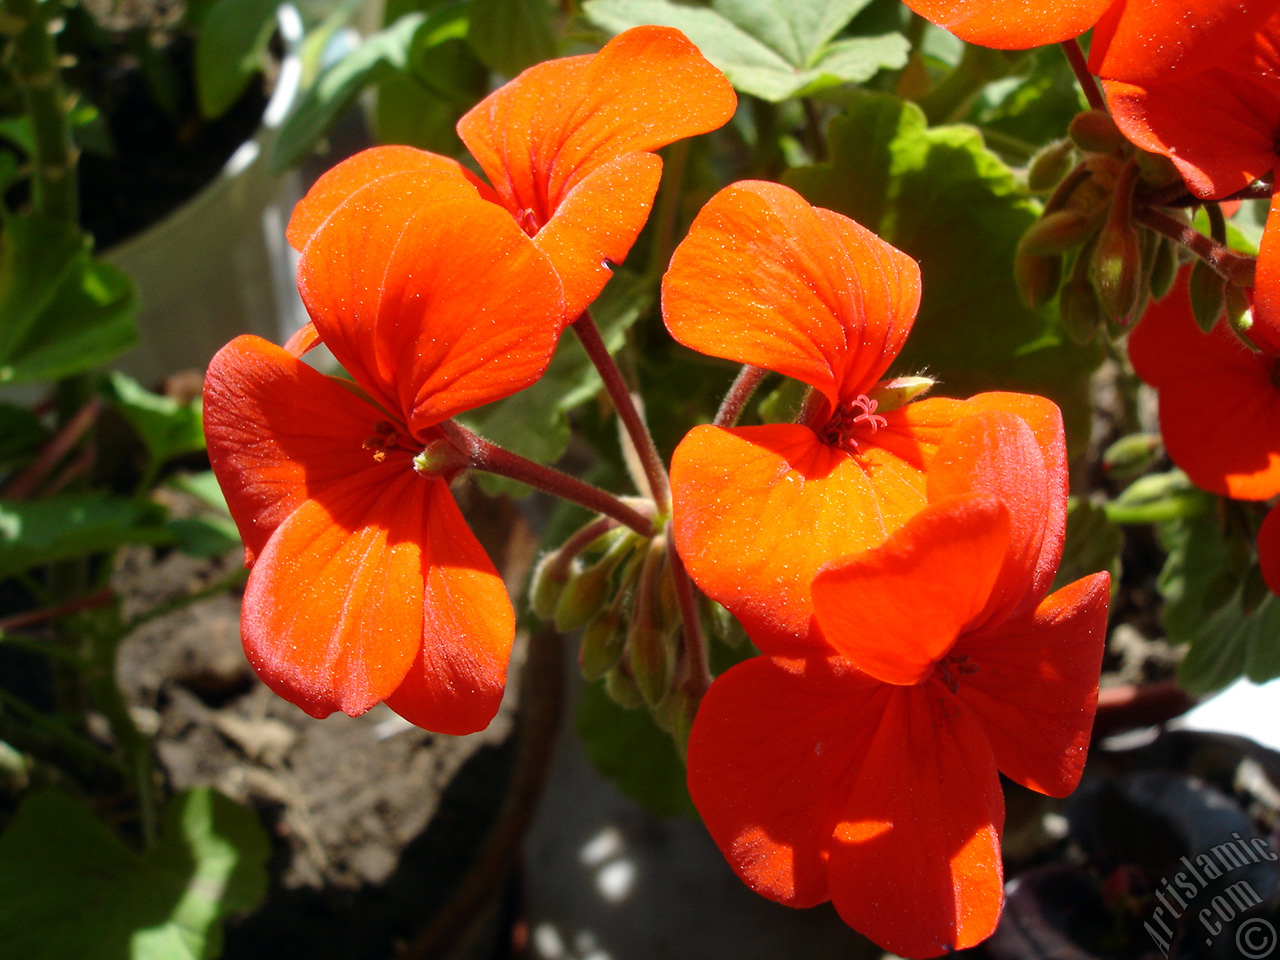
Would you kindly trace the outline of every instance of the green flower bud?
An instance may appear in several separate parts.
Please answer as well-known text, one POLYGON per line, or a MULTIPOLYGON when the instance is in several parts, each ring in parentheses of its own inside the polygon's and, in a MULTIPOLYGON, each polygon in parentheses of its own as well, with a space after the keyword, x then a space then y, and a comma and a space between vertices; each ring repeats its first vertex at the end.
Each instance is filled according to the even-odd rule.
POLYGON ((1098 223, 1097 217, 1072 209, 1063 209, 1045 214, 1032 224, 1019 240, 1018 254, 1047 255, 1060 254, 1081 244, 1096 230, 1098 223))
POLYGON ((1059 301, 1059 325, 1071 341, 1082 346, 1091 342, 1106 319, 1104 312, 1092 284, 1087 278, 1081 279, 1074 276, 1063 286, 1059 301))
POLYGON ((1172 160, 1161 154, 1148 153, 1137 149, 1134 153, 1134 159, 1138 168, 1140 177, 1145 183, 1154 188, 1169 186, 1182 180, 1182 176, 1177 167, 1172 160))
POLYGON ((1029 308, 1038 309, 1052 299, 1057 292, 1061 277, 1062 257, 1019 253, 1014 258, 1014 278, 1020 298, 1029 308))
POLYGON ((545 621, 550 621, 554 618, 557 604, 568 580, 567 574, 558 562, 558 554, 554 552, 545 555, 539 560, 532 574, 530 582, 530 605, 536 616, 545 621))
POLYGON ((645 701, 636 682, 630 673, 625 659, 605 675, 605 690, 614 701, 625 709, 635 709, 643 705, 645 701))
POLYGON ((1140 235, 1131 223, 1120 223, 1109 223, 1099 235, 1091 261, 1092 277, 1100 304, 1108 317, 1121 325, 1127 325, 1134 316, 1142 299, 1144 271, 1140 235))
POLYGON ((586 568, 571 571, 568 581, 562 590, 555 608, 554 621, 557 629, 564 633, 581 628, 596 616, 604 607, 611 595, 610 580, 613 564, 602 561, 586 568))
POLYGON ((879 381, 868 393, 868 398, 876 402, 876 412, 883 413, 898 409, 928 392, 937 383, 934 379, 922 376, 906 376, 879 381))
POLYGON ((1138 433, 1125 436, 1112 443, 1104 452, 1102 458, 1103 469, 1109 474, 1121 478, 1141 475, 1154 463, 1161 448, 1161 437, 1157 434, 1138 433))
POLYGON ((1031 159, 1027 172, 1027 186, 1030 191, 1036 193, 1045 193, 1052 190, 1072 168, 1074 157, 1074 147, 1070 139, 1060 139, 1049 144, 1039 150, 1031 159))
POLYGON ((627 625, 622 616, 614 609, 610 608, 602 613, 589 623, 583 633, 579 654, 579 661, 583 677, 589 681, 599 680, 617 665, 625 648, 627 636, 627 625))
POLYGON ((1151 261, 1149 285, 1151 299, 1156 300, 1162 299, 1171 289, 1176 279, 1179 265, 1177 248, 1173 241, 1165 237, 1153 234, 1159 238, 1151 261))
POLYGON ((1226 306, 1226 290, 1224 281, 1205 261, 1197 259, 1192 267, 1189 282, 1189 292, 1193 315, 1198 326, 1206 334, 1210 332, 1224 313, 1226 306))
POLYGON ((1112 153, 1123 149, 1129 144, 1110 115, 1104 110, 1082 111, 1073 117, 1068 126, 1068 136, 1082 151, 1098 153, 1112 153))

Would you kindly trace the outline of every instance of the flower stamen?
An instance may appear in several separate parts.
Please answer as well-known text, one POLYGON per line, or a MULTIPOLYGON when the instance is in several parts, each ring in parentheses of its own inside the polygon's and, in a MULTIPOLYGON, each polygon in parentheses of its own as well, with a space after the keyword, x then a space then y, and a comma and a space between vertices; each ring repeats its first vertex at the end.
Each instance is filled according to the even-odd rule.
POLYGON ((867 426, 872 434, 888 424, 887 418, 876 413, 878 401, 865 394, 861 394, 852 400, 840 404, 822 432, 822 439, 829 444, 846 448, 855 453, 860 448, 855 435, 859 428, 867 426))

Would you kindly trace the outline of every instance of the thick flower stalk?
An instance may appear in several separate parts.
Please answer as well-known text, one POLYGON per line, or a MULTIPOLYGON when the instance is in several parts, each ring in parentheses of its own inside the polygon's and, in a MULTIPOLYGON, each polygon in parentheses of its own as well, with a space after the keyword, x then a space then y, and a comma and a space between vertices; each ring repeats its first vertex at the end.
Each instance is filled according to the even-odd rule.
MULTIPOLYGON (((832 559, 877 545, 926 505, 926 466, 946 432, 961 418, 983 409, 1005 409, 1027 420, 1061 483, 1064 452, 1059 411, 1049 400, 1024 394, 990 393, 967 400, 928 399, 911 402, 885 389, 881 380, 911 330, 920 297, 919 269, 913 260, 845 216, 811 206, 790 189, 771 183, 743 182, 722 190, 703 209, 675 254, 663 286, 663 314, 675 339, 704 353, 780 372, 811 385, 814 394, 803 422, 727 429, 711 425, 694 428, 677 447, 672 464, 675 542, 692 578, 710 597, 727 607, 766 653, 821 645, 809 588, 817 569, 832 559)), ((1049 500, 1049 525, 1061 531, 1066 516, 1061 496, 1049 500)))
POLYGON ((1030 427, 1010 412, 987 411, 961 421, 947 433, 928 472, 928 503, 879 547, 823 565, 812 584, 813 606, 826 646, 803 655, 766 655, 743 662, 719 677, 703 701, 689 744, 689 790, 713 837, 738 875, 757 892, 790 906, 809 906, 831 899, 844 920, 890 951, 906 957, 928 957, 974 945, 993 933, 1004 901, 999 839, 1004 814, 999 772, 1036 791, 1059 797, 1071 792, 1081 775, 1094 712, 1107 613, 1108 574, 1095 574, 1048 595, 1062 549, 1062 530, 1050 521, 1065 504, 1064 465, 1048 461, 1030 427))
POLYGON ((366 150, 325 173, 295 210, 287 235, 299 250, 337 204, 361 186, 394 178, 443 179, 462 195, 478 196, 504 210, 552 261, 563 284, 565 304, 561 325, 573 322, 602 290, 610 275, 609 264, 623 262, 646 220, 661 178, 662 163, 654 151, 677 140, 716 129, 732 117, 737 99, 726 78, 677 30, 659 27, 636 27, 617 36, 596 54, 564 58, 533 66, 480 102, 458 122, 458 133, 489 179, 488 185, 454 160, 410 147, 392 146, 366 150))
POLYGON ((299 286, 316 331, 352 379, 325 377, 285 350, 252 336, 241 336, 216 354, 206 378, 204 416, 211 461, 244 542, 251 571, 244 599, 241 633, 249 661, 268 686, 316 718, 337 710, 356 716, 382 700, 416 725, 456 735, 484 728, 499 707, 514 630, 514 614, 501 579, 459 512, 448 485, 466 461, 439 428, 448 418, 526 387, 543 373, 554 348, 564 307, 559 278, 550 260, 502 209, 475 196, 461 196, 443 180, 390 176, 355 188, 308 232, 299 267, 299 286))

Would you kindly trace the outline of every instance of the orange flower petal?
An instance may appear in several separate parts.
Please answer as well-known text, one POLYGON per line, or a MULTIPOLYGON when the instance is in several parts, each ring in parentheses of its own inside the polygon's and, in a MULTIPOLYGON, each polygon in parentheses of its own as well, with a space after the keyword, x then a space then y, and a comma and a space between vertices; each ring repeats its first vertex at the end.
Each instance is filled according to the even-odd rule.
POLYGON ((641 153, 619 158, 595 169, 572 189, 560 204, 555 214, 534 239, 535 244, 547 254, 560 276, 565 292, 564 323, 570 323, 583 313, 601 291, 611 275, 609 264, 623 262, 643 225, 661 178, 661 161, 655 154, 641 153), (638 212, 630 216, 601 215, 606 210, 638 212))
POLYGON ((1274 4, 1243 0, 1125 0, 1112 4, 1098 20, 1090 47, 1089 67, 1097 76, 1138 83, 1166 79, 1172 71, 1194 73, 1215 65, 1240 66, 1241 46, 1250 45, 1259 32, 1275 30, 1266 21, 1276 13, 1274 4))
POLYGON ((1265 582, 1273 593, 1280 594, 1280 506, 1271 509, 1267 514, 1259 530, 1256 547, 1260 568, 1265 582))
POLYGON ((480 102, 458 122, 459 136, 485 171, 504 204, 514 214, 529 210, 539 228, 546 224, 573 188, 598 168, 628 154, 653 151, 681 139, 713 130, 727 122, 736 108, 736 97, 726 78, 678 30, 645 25, 617 35, 596 54, 560 59, 533 66, 480 102))
POLYGON ((245 651, 256 672, 275 692, 317 718, 338 710, 357 716, 399 687, 419 648, 423 631, 423 546, 427 529, 426 508, 430 487, 444 481, 423 479, 399 462, 386 462, 349 477, 299 505, 277 529, 257 558, 246 587, 241 626, 245 651))
POLYGON ((1203 490, 1242 499, 1267 499, 1280 492, 1280 389, 1273 382, 1277 359, 1248 350, 1221 321, 1208 336, 1196 326, 1191 309, 1187 280, 1186 269, 1168 296, 1150 306, 1129 339, 1129 355, 1139 377, 1158 388, 1160 428, 1169 457, 1203 490))
POLYGON ((1142 149, 1169 157, 1198 197, 1222 197, 1240 189, 1272 170, 1278 160, 1274 132, 1280 128, 1280 89, 1227 69, 1210 69, 1191 74, 1182 74, 1144 86, 1118 81, 1104 81, 1107 101, 1116 123, 1127 138, 1142 149))
POLYGON ((303 252, 298 271, 300 291, 323 341, 361 387, 389 411, 402 417, 416 433, 460 412, 509 395, 537 380, 549 362, 564 314, 560 283, 550 262, 500 207, 479 199, 462 199, 442 180, 403 175, 384 178, 359 189, 318 227, 303 252))
POLYGON ((704 207, 674 255, 663 284, 663 311, 666 324, 675 339, 702 353, 768 368, 800 380, 821 391, 833 406, 870 390, 896 356, 912 325, 921 295, 917 263, 848 218, 810 206, 796 192, 777 184, 747 181, 723 189, 704 207))
MULTIPOLYGON (((831 559, 880 544, 888 533, 925 505, 924 478, 918 465, 899 458, 883 447, 866 447, 859 460, 819 441, 810 428, 796 425, 774 425, 726 430, 710 426, 697 427, 683 439, 672 459, 673 518, 676 544, 695 583, 737 617, 760 649, 768 653, 780 653, 821 642, 812 618, 810 584, 819 567, 831 559)), ((896 410, 876 436, 892 434, 908 420, 896 410)), ((909 446, 910 436, 898 439, 909 446)))
MULTIPOLYGON (((1009 551, 984 618, 1001 619, 1034 606, 1047 591, 1056 573, 1065 533, 1064 523, 1046 537, 1046 522, 1055 514, 1062 514, 1068 491, 1065 464, 1051 481, 1039 443, 1024 420, 1005 411, 985 411, 960 421, 949 433, 928 468, 928 493, 930 501, 980 491, 996 495, 1008 511, 1010 526, 1009 551)), ((1058 437, 1063 437, 1059 419, 1058 437)))
POLYGON ((1085 577, 1049 595, 1031 612, 976 634, 965 634, 953 649, 957 655, 968 655, 978 670, 959 679, 958 695, 984 729, 1001 772, 1027 787, 1052 796, 1065 796, 1076 787, 1084 765, 1096 704, 1101 658, 1105 644, 1110 576, 1104 572, 1085 577))
POLYGON ((486 195, 492 199, 492 191, 455 160, 407 146, 380 146, 361 151, 323 174, 295 207, 286 231, 286 239, 296 249, 301 250, 328 217, 362 187, 393 177, 408 175, 422 179, 441 178, 459 188, 459 196, 486 195))
POLYGON ((909 0, 907 4, 913 11, 968 42, 998 49, 1023 49, 1058 42, 1080 35, 1093 26, 1113 0, 1057 0, 1051 3, 1028 4, 1017 0, 909 0))
POLYGON ((423 597, 425 614, 421 646, 403 681, 385 702, 413 724, 441 733, 459 735, 484 729, 492 719, 502 699, 515 626, 514 611, 501 578, 461 514, 446 483, 436 480, 432 485, 422 538, 425 584, 423 597))
POLYGON ((247 334, 224 346, 211 361, 204 385, 203 421, 211 462, 245 545, 246 563, 251 565, 277 527, 308 498, 321 496, 338 483, 376 464, 362 444, 385 418, 374 406, 360 401, 337 382, 313 370, 277 346, 247 334))
POLYGON ((782 660, 759 656, 736 665, 715 680, 699 707, 690 736, 688 752, 688 783, 691 796, 711 835, 734 870, 753 891, 794 908, 812 906, 829 899, 826 859, 842 794, 841 785, 861 764, 889 689, 844 667, 838 660, 782 660))
POLYGON ((1256 262, 1253 307, 1254 324, 1250 331, 1250 338, 1272 356, 1280 356, 1280 192, 1272 196, 1256 262))
POLYGON ((977 723, 938 680, 917 687, 895 688, 842 807, 828 866, 833 903, 844 920, 881 946, 906 958, 932 957, 979 943, 994 931, 1004 901, 999 836, 1003 820, 1003 798, 991 749, 977 723))
POLYGON ((826 641, 856 668, 885 683, 908 686, 926 680, 963 631, 988 605, 1010 548, 1009 513, 998 498, 985 492, 943 499, 921 510, 879 547, 828 563, 818 572, 812 584, 813 609, 826 641))

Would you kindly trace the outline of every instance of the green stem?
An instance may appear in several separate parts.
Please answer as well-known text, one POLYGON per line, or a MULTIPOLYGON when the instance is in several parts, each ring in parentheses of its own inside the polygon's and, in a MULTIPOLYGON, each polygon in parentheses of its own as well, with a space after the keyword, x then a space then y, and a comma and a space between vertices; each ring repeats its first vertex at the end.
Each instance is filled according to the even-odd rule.
POLYGON ((79 211, 76 171, 77 156, 68 119, 68 101, 62 83, 51 25, 63 12, 58 0, 3 0, 3 12, 17 27, 11 42, 9 60, 10 72, 22 96, 25 109, 31 120, 34 143, 33 205, 36 213, 72 227, 78 227, 79 211))
POLYGON ((60 722, 32 707, 20 698, 0 687, 0 711, 12 713, 22 718, 30 727, 55 739, 69 752, 98 767, 105 767, 123 774, 127 772, 123 764, 92 741, 78 735, 60 722))
POLYGON ((814 162, 821 163, 827 159, 827 146, 819 109, 815 101, 810 97, 801 98, 806 120, 806 127, 809 144, 809 150, 814 162))
POLYGON ((968 109, 974 99, 985 85, 1008 74, 1010 67, 1009 60, 998 51, 967 44, 960 61, 919 103, 931 125, 952 122, 961 118, 968 109))
POLYGON ((646 424, 632 399, 629 388, 601 336, 589 312, 585 312, 571 325, 599 374, 639 458, 653 498, 660 513, 668 513, 670 504, 670 486, 665 467, 646 424))
POLYGON ((437 425, 465 457, 469 467, 504 476, 582 506, 591 511, 611 517, 646 538, 652 538, 655 532, 652 521, 613 495, 554 469, 523 458, 486 440, 454 421, 444 421, 437 425))
POLYGON ((1090 71, 1085 57, 1076 39, 1073 38, 1059 43, 1063 50, 1091 109, 1106 111, 1107 107, 1104 96, 1096 80, 1090 71))
POLYGON ((226 591, 242 586, 247 579, 248 571, 242 568, 238 568, 205 587, 157 605, 131 619, 122 627, 122 637, 130 634, 137 629, 159 618, 183 609, 202 600, 219 595, 226 591))

